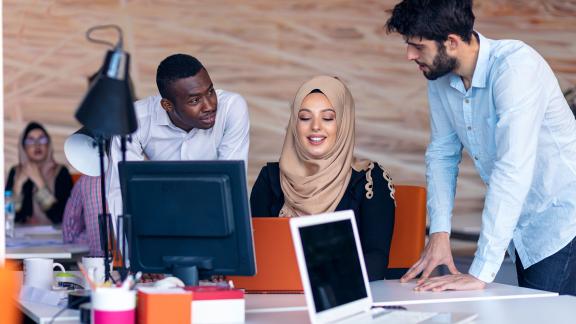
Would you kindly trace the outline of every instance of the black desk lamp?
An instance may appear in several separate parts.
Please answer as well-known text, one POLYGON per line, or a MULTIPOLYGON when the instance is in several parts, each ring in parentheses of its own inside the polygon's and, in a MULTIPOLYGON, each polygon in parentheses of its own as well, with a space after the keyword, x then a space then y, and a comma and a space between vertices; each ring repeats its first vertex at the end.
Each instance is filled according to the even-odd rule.
MULTIPOLYGON (((102 25, 90 28, 86 33, 87 39, 92 42, 110 45, 114 48, 107 52, 103 64, 76 112, 75 117, 82 125, 92 133, 98 147, 100 162, 102 213, 99 217, 101 243, 104 254, 104 263, 106 280, 110 280, 109 253, 109 233, 111 226, 110 214, 106 210, 106 195, 104 157, 104 149, 105 141, 110 139, 114 136, 122 136, 122 160, 125 161, 125 147, 126 136, 136 131, 137 127, 137 122, 134 109, 132 90, 129 81, 129 67, 130 55, 123 51, 123 44, 122 31, 117 25, 102 25), (91 33, 96 30, 113 28, 118 32, 119 38, 117 45, 100 40, 91 37, 91 33)), ((113 164, 108 167, 118 167, 113 164)))

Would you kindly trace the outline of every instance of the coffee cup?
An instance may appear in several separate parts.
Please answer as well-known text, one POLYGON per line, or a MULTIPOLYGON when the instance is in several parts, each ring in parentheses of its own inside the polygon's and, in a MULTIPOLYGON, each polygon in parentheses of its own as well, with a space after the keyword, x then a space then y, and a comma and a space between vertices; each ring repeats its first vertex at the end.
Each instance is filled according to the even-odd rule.
POLYGON ((61 270, 59 271, 65 272, 64 267, 58 263, 54 263, 52 259, 42 258, 29 258, 24 260, 23 273, 24 278, 23 282, 24 286, 34 287, 49 290, 51 289, 54 281, 54 274, 53 270, 55 266, 61 270))
POLYGON ((62 272, 55 275, 55 280, 57 288, 58 287, 62 287, 68 290, 70 290, 83 289, 85 284, 83 280, 79 277, 71 273, 67 272, 62 272))
MULTIPOLYGON (((96 257, 86 256, 82 258, 82 263, 87 272, 88 276, 90 276, 91 280, 97 285, 103 284, 105 282, 105 278, 104 257, 96 257)), ((89 285, 85 285, 85 287, 89 287, 89 285)))

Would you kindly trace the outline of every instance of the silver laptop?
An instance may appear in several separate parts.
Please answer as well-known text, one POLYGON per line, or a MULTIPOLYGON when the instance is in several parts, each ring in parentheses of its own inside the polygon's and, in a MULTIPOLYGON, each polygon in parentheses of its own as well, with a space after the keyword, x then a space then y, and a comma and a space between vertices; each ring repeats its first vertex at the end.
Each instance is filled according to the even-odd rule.
POLYGON ((476 318, 477 314, 459 314, 424 312, 415 312, 400 310, 388 310, 381 308, 374 308, 358 233, 353 210, 344 211, 296 218, 291 219, 290 224, 310 319, 312 323, 420 323, 463 323, 471 321, 476 318))

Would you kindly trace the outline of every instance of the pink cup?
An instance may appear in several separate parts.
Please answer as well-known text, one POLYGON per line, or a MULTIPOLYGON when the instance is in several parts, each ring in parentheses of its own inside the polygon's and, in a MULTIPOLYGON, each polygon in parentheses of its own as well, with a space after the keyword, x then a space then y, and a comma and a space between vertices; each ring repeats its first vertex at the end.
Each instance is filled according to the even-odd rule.
POLYGON ((134 290, 129 290, 121 288, 97 288, 92 293, 92 324, 135 324, 136 293, 134 290))

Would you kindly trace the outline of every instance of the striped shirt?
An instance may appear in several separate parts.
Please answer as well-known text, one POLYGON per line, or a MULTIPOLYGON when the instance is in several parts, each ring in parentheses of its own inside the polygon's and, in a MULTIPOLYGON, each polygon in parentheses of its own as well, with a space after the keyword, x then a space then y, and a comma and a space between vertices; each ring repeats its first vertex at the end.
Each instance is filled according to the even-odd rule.
POLYGON ((95 177, 83 175, 78 180, 73 188, 71 195, 66 205, 63 218, 63 239, 65 243, 79 243, 88 244, 91 256, 103 256, 100 241, 98 215, 101 211, 101 201, 100 180, 99 176, 95 177))

